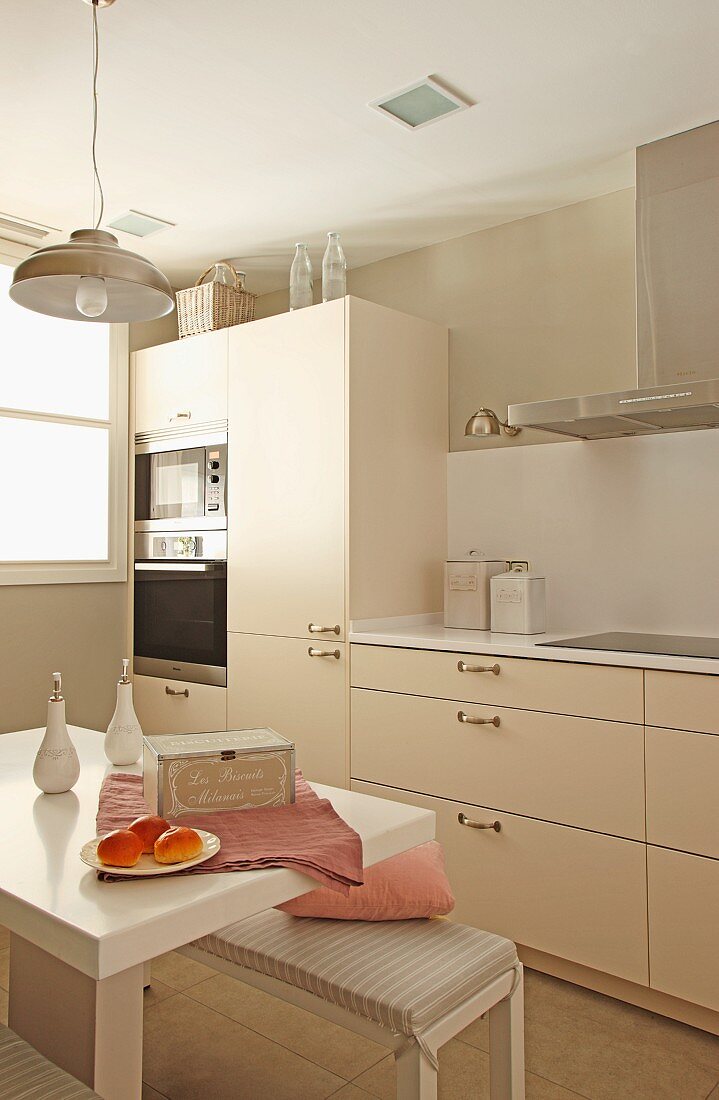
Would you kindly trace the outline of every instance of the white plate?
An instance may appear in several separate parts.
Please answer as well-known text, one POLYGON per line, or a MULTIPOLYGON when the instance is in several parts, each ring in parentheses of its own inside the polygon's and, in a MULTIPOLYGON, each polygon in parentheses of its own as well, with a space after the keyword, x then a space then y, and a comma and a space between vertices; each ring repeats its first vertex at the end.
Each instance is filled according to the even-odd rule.
POLYGON ((203 842, 203 850, 198 856, 182 862, 170 864, 157 863, 152 854, 142 854, 137 864, 131 867, 118 867, 103 863, 97 856, 97 846, 102 838, 97 837, 85 844, 81 849, 80 856, 84 863, 93 868, 114 875, 137 876, 145 876, 171 873, 192 867, 208 859, 219 851, 221 846, 219 838, 215 835, 200 829, 195 829, 203 842))

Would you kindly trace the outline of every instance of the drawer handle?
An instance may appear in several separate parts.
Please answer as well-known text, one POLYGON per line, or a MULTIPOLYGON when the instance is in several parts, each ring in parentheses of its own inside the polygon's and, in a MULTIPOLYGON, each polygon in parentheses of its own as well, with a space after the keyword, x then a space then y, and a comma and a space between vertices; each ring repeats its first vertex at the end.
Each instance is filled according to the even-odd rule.
POLYGON ((461 825, 480 830, 493 830, 498 833, 501 831, 501 824, 498 820, 488 823, 482 823, 471 820, 461 811, 458 815, 458 821, 461 825))
POLYGON ((476 672, 480 673, 489 672, 496 676, 500 675, 500 666, 496 663, 490 666, 476 665, 471 665, 460 660, 457 665, 458 671, 463 672, 476 672))
POLYGON ((170 424, 171 423, 176 420, 181 420, 179 419, 187 420, 191 419, 191 411, 180 411, 169 417, 170 424))
POLYGON ((457 720, 461 723, 478 725, 487 724, 491 724, 496 727, 499 727, 501 723, 500 717, 495 715, 491 718, 480 718, 469 715, 461 710, 457 712, 457 720))
POLYGON ((311 657, 333 657, 338 660, 340 659, 340 649, 330 650, 322 650, 310 647, 308 649, 308 655, 311 657))
POLYGON ((166 685, 165 689, 165 693, 170 696, 180 696, 189 697, 189 688, 182 690, 173 689, 166 685))
POLYGON ((308 625, 308 632, 312 634, 317 633, 327 633, 332 632, 336 635, 340 635, 341 629, 339 624, 332 626, 322 626, 310 622, 308 625))

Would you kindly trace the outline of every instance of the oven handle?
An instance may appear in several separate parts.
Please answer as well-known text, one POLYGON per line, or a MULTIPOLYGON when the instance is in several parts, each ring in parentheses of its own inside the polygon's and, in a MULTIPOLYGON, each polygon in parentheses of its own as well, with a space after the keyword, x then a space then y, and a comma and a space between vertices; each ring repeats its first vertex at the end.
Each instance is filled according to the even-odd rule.
POLYGON ((152 562, 136 562, 134 567, 136 572, 149 571, 182 571, 209 572, 215 570, 218 565, 222 567, 226 564, 223 562, 210 562, 206 563, 200 562, 187 561, 179 559, 173 559, 172 561, 152 562))

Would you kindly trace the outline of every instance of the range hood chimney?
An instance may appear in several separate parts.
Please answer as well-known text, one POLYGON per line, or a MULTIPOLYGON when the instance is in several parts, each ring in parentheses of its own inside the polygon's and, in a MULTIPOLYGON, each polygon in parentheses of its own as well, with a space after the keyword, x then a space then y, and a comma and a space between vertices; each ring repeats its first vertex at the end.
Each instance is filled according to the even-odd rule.
POLYGON ((637 390, 510 405, 507 419, 512 426, 533 428, 579 439, 593 439, 719 427, 719 121, 639 147, 636 153, 637 390))

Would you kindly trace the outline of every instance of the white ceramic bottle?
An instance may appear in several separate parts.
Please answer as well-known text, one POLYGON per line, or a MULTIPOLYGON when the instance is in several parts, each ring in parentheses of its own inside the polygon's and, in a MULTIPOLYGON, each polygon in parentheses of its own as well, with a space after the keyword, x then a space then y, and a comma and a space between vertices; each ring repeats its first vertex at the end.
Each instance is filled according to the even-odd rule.
POLYGON ((44 737, 36 756, 33 772, 33 778, 36 785, 40 790, 48 794, 62 793, 70 790, 75 784, 79 776, 80 766, 77 754, 68 733, 65 717, 65 702, 61 692, 61 672, 53 673, 54 689, 48 703, 47 725, 44 737))
POLYGON ((135 763, 141 757, 143 742, 143 733, 134 710, 132 688, 128 675, 129 659, 123 659, 122 663, 123 667, 122 676, 118 682, 116 707, 105 736, 104 747, 106 757, 114 765, 127 765, 135 763))

